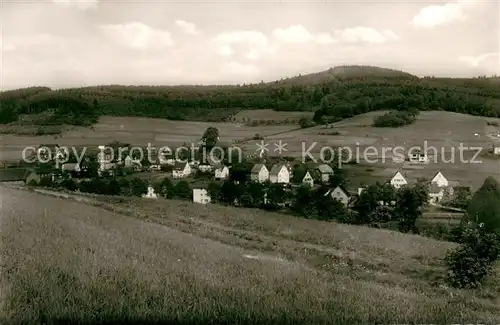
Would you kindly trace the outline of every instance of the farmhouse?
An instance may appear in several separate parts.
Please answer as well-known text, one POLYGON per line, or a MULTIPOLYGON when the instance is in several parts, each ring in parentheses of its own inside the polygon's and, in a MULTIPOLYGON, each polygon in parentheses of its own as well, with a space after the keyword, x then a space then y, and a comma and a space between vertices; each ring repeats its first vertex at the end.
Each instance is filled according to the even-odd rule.
POLYGON ((142 195, 143 198, 157 199, 157 194, 155 192, 153 187, 152 186, 148 186, 147 193, 142 195))
POLYGON ((442 189, 443 189, 443 196, 453 196, 455 192, 455 188, 459 188, 461 184, 457 181, 451 181, 447 180, 441 172, 437 172, 431 180, 430 182, 430 186, 434 186, 434 185, 442 189))
POLYGON ((443 175, 441 172, 437 172, 433 178, 432 177, 431 183, 434 184, 439 187, 447 187, 449 186, 449 182, 448 181, 443 175))
POLYGON ((328 183, 330 179, 330 178, 334 173, 333 168, 326 164, 319 164, 321 165, 317 166, 317 169, 320 175, 320 178, 321 182, 326 183, 328 183))
POLYGON ((325 195, 325 196, 329 195, 333 198, 332 199, 340 201, 340 202, 346 206, 348 205, 351 197, 350 193, 343 187, 341 186, 337 186, 336 188, 332 190, 332 189, 328 191, 325 195))
POLYGON ((179 162, 174 165, 172 172, 173 179, 174 178, 181 178, 186 177, 190 175, 192 171, 191 166, 186 162, 183 163, 179 162))
POLYGON ((279 183, 288 184, 290 181, 290 173, 286 165, 284 164, 277 164, 275 165, 274 165, 269 173, 269 178, 271 183, 279 183))
POLYGON ((408 183, 404 176, 399 171, 391 178, 390 183, 395 189, 398 189, 408 184, 408 183))
POLYGON ((439 186, 435 183, 431 183, 429 186, 429 203, 438 203, 443 200, 443 199, 445 195, 444 191, 445 192, 444 188, 439 186))
POLYGON ((310 185, 308 186, 312 187, 314 186, 314 180, 309 171, 306 171, 305 175, 302 178, 302 184, 306 185, 310 185))
POLYGON ((211 202, 211 198, 206 189, 193 189, 193 202, 197 203, 206 204, 211 202))
POLYGON ((255 182, 259 182, 262 183, 268 180, 269 180, 269 171, 265 165, 263 164, 255 164, 251 171, 251 180, 255 182))
POLYGON ((218 168, 215 170, 215 179, 218 180, 223 180, 228 178, 229 176, 229 169, 227 166, 223 166, 218 168))

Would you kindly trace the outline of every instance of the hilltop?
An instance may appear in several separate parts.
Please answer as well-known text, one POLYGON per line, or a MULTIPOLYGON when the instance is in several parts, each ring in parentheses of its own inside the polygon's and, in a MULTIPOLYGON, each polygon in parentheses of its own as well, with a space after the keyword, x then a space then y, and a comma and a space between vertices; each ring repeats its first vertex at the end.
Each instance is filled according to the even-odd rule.
POLYGON ((298 76, 273 82, 243 85, 217 85, 153 86, 127 86, 113 85, 53 90, 46 87, 36 87, 0 92, 0 123, 9 123, 47 125, 69 124, 78 125, 92 125, 101 115, 122 116, 137 116, 163 118, 174 120, 214 121, 228 121, 241 110, 270 109, 281 111, 316 111, 315 120, 320 121, 323 116, 340 119, 376 110, 395 109, 443 110, 492 117, 500 116, 500 89, 496 78, 438 78, 430 77, 420 78, 405 72, 369 66, 341 66, 321 72, 298 76))

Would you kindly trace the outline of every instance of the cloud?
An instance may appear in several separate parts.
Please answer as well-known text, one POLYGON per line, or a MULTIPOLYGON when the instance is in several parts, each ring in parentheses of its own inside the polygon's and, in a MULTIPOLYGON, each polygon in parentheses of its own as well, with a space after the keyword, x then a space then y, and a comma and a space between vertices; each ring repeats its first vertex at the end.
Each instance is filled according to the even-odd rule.
POLYGON ((413 18, 412 23, 414 27, 419 28, 432 28, 437 26, 442 25, 455 21, 461 21, 466 20, 467 16, 465 12, 468 6, 472 4, 471 2, 458 1, 458 2, 447 3, 442 5, 432 5, 422 8, 413 18))
POLYGON ((234 53, 229 45, 223 45, 219 47, 217 51, 218 54, 224 56, 230 56, 234 53))
POLYGON ((358 26, 353 28, 348 28, 341 30, 335 30, 335 34, 338 38, 344 42, 349 43, 358 43, 362 42, 366 43, 379 44, 389 41, 398 39, 398 36, 391 30, 384 30, 382 33, 372 28, 367 27, 363 26, 358 26))
POLYGON ((302 43, 312 41, 313 37, 309 31, 305 27, 301 25, 294 25, 284 29, 279 28, 274 30, 273 32, 273 36, 282 42, 287 43, 302 43))
POLYGON ((286 28, 278 28, 273 31, 273 36, 278 40, 283 43, 297 44, 301 43, 314 42, 321 44, 332 44, 337 42, 338 40, 334 39, 329 33, 321 33, 317 35, 311 34, 304 26, 300 25, 293 25, 286 28))
POLYGON ((330 44, 337 43, 338 41, 338 40, 334 38, 328 33, 321 33, 316 37, 316 41, 320 44, 330 44))
POLYGON ((477 56, 461 56, 457 59, 460 61, 466 62, 475 67, 479 66, 481 63, 488 59, 492 58, 499 57, 499 53, 490 52, 492 53, 487 53, 477 56))
POLYGON ((149 26, 139 22, 132 22, 125 24, 114 24, 102 25, 100 26, 104 33, 112 40, 117 42, 123 46, 133 49, 146 50, 157 50, 167 48, 174 45, 174 41, 170 33, 167 31, 152 28, 149 26))
POLYGON ((235 31, 222 33, 211 40, 216 46, 216 52, 220 55, 227 56, 231 56, 239 52, 235 48, 243 48, 245 53, 243 57, 254 60, 261 58, 264 54, 273 53, 276 49, 269 45, 268 38, 262 33, 258 31, 235 31))
POLYGON ((196 35, 200 34, 200 32, 197 28, 196 24, 182 20, 178 20, 174 23, 179 27, 187 34, 196 35))
POLYGON ((83 11, 97 9, 98 4, 98 0, 52 0, 52 2, 63 7, 71 7, 76 8, 83 11))
POLYGON ((243 64, 238 62, 232 61, 228 63, 226 67, 226 71, 231 74, 242 75, 248 76, 249 75, 255 75, 259 73, 260 71, 256 66, 248 64, 243 64))

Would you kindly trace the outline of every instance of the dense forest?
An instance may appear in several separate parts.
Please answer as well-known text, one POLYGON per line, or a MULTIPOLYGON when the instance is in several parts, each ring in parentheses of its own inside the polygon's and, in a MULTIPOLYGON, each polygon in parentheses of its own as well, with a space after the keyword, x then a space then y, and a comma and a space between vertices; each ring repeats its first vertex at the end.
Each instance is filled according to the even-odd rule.
POLYGON ((271 109, 285 111, 315 111, 314 120, 318 122, 330 118, 345 118, 375 110, 441 110, 493 117, 500 117, 500 83, 498 78, 476 78, 462 79, 426 77, 420 78, 404 72, 374 67, 356 66, 335 67, 324 72, 284 79, 273 82, 244 85, 180 86, 129 86, 111 85, 55 90, 45 87, 36 87, 0 92, 0 123, 9 123, 35 116, 37 124, 60 124, 91 125, 101 115, 154 117, 178 120, 228 121, 237 112, 244 109, 271 109))

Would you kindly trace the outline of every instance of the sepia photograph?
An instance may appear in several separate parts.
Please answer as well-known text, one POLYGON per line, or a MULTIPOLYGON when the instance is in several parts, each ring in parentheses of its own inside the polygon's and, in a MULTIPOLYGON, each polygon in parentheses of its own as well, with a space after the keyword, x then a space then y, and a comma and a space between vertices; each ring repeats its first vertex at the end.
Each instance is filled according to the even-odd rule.
POLYGON ((0 325, 111 325, 210 324, 245 325, 500 324, 500 0, 0 0, 0 325))

